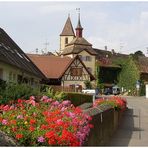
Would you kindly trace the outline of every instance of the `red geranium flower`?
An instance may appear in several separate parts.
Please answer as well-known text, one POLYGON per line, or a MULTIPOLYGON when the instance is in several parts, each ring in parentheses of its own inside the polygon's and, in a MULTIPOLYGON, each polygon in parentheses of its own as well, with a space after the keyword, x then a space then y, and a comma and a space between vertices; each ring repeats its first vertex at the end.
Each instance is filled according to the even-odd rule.
POLYGON ((18 139, 18 140, 24 137, 23 136, 22 134, 16 134, 16 139, 18 139))
POLYGON ((35 127, 31 126, 30 126, 29 130, 32 131, 36 130, 35 129, 35 127))
POLYGON ((30 124, 35 124, 36 122, 36 120, 34 119, 30 119, 30 124))
POLYGON ((54 131, 50 131, 46 133, 45 136, 46 138, 50 138, 49 139, 54 137, 55 136, 55 132, 54 131))

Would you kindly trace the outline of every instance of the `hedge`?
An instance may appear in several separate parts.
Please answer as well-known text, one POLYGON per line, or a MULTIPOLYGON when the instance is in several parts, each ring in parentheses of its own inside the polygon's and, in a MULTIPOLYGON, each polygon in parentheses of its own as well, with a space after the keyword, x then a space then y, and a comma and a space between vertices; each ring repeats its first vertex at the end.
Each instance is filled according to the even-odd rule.
POLYGON ((73 92, 68 92, 64 94, 66 94, 66 98, 65 96, 64 100, 70 100, 73 105, 74 103, 74 106, 78 106, 84 103, 92 102, 93 98, 93 96, 92 95, 79 93, 73 92))

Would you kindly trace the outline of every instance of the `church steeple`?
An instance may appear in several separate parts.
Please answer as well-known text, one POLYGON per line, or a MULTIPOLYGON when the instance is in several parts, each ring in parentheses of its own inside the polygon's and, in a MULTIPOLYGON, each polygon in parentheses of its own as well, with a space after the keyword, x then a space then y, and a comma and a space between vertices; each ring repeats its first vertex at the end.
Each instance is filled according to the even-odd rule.
POLYGON ((75 36, 75 35, 71 21, 70 16, 70 14, 68 14, 68 17, 64 27, 61 34, 59 35, 62 36, 75 36))
POLYGON ((70 14, 68 14, 68 17, 65 24, 63 29, 60 35, 60 52, 62 52, 66 45, 72 41, 75 37, 75 35, 71 21, 70 16, 70 14))
POLYGON ((78 14, 78 23, 76 29, 76 37, 82 37, 82 33, 83 29, 81 25, 80 18, 80 8, 76 9, 79 11, 78 14))

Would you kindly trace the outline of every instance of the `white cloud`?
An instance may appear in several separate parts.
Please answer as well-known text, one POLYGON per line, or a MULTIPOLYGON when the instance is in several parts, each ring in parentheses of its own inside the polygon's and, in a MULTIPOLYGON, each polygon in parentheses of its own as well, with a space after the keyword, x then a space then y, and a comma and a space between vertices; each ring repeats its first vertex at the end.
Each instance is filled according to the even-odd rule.
POLYGON ((143 11, 142 13, 141 11, 140 17, 141 25, 146 24, 144 23, 148 23, 148 11, 143 11))
POLYGON ((77 6, 78 7, 76 4, 70 3, 62 3, 58 2, 60 3, 51 3, 49 4, 48 2, 48 5, 45 5, 40 8, 40 12, 43 14, 60 13, 62 11, 68 13, 72 11, 72 10, 76 10, 77 6))

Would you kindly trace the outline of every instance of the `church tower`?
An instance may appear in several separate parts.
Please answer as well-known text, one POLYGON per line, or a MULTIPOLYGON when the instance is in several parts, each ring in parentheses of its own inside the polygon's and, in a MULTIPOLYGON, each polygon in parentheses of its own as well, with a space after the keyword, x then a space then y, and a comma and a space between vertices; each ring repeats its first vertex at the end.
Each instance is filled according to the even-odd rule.
POLYGON ((71 21, 70 16, 71 15, 69 15, 64 27, 61 34, 60 35, 60 52, 63 52, 63 50, 67 44, 71 42, 75 37, 75 35, 71 21))
POLYGON ((77 26, 75 30, 76 30, 76 37, 80 37, 81 39, 82 35, 83 31, 82 33, 83 29, 81 25, 80 18, 80 11, 78 14, 78 22, 77 26))

